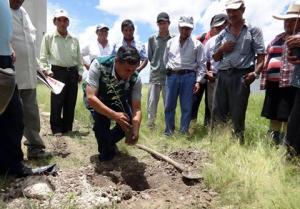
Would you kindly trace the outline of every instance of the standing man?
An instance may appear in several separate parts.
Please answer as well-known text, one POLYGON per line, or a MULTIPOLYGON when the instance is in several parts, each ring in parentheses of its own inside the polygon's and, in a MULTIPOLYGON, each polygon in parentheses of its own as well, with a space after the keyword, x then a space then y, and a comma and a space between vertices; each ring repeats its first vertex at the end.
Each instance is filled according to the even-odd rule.
POLYGON ((148 40, 148 58, 150 62, 150 75, 148 95, 147 105, 148 121, 147 126, 152 129, 155 125, 155 121, 160 94, 162 92, 163 101, 165 104, 165 88, 166 70, 165 65, 163 61, 163 57, 167 42, 171 37, 169 33, 169 28, 170 22, 168 13, 162 12, 157 16, 157 23, 159 30, 158 34, 151 36, 148 40))
MULTIPOLYGON (((1 105, 5 99, 5 106, 0 108, 1 112, 0 113, 0 175, 10 174, 20 176, 26 176, 32 173, 30 169, 23 165, 22 161, 23 159, 23 153, 21 149, 21 141, 23 134, 23 130, 24 128, 22 119, 22 108, 17 88, 13 76, 9 79, 5 73, 1 69, 0 76, 1 105), (12 89, 8 93, 7 89, 12 89), (6 94, 10 94, 9 95, 5 97, 6 94)), ((0 23, 1 27, 0 34, 0 68, 5 69, 9 68, 13 69, 12 53, 12 49, 10 45, 13 29, 11 12, 9 6, 9 0, 2 0, 0 3, 0 23)))
POLYGON ((39 66, 36 59, 35 46, 36 30, 32 23, 28 14, 22 6, 24 0, 10 0, 10 5, 13 18, 13 29, 12 46, 17 57, 15 64, 16 79, 22 103, 24 128, 24 135, 27 140, 23 143, 27 146, 27 153, 28 159, 37 159, 49 157, 50 153, 44 151, 45 145, 39 134, 40 130, 40 123, 39 110, 36 97, 36 89, 37 81, 36 77, 39 66))
POLYGON ((258 78, 264 63, 265 50, 262 32, 259 28, 247 24, 243 18, 245 7, 243 0, 227 0, 225 6, 229 21, 229 25, 220 33, 216 39, 215 53, 213 55, 214 60, 219 61, 218 70, 218 82, 216 88, 215 98, 213 110, 213 122, 219 122, 226 123, 227 119, 231 119, 233 124, 234 133, 239 139, 242 144, 244 141, 244 137, 245 119, 250 91, 250 85, 254 80, 258 78), (255 62, 255 55, 257 55, 257 59, 255 62))
POLYGON ((215 65, 217 64, 213 61, 212 56, 213 50, 214 48, 216 35, 226 26, 227 20, 227 15, 223 14, 217 14, 212 17, 210 24, 210 30, 202 36, 197 38, 204 46, 206 61, 207 59, 206 66, 206 72, 203 72, 204 78, 201 78, 200 89, 197 93, 193 95, 192 116, 191 120, 197 120, 198 112, 199 107, 204 93, 205 95, 205 105, 204 122, 204 126, 208 126, 211 120, 212 104, 212 97, 214 89, 216 70, 215 65), (212 37, 213 41, 209 41, 212 37))
POLYGON ((62 136, 62 134, 72 131, 76 101, 77 98, 78 84, 81 80, 82 67, 80 49, 78 39, 72 36, 68 33, 69 19, 67 12, 62 9, 58 9, 55 13, 53 21, 56 27, 56 31, 51 34, 46 34, 43 38, 42 44, 41 46, 40 61, 44 69, 47 70, 49 75, 65 84, 65 85, 61 93, 57 95, 51 92, 51 109, 50 122, 52 133, 57 136, 62 136), (51 70, 49 66, 49 65, 51 65, 51 70))
POLYGON ((114 56, 98 58, 92 62, 89 72, 87 90, 87 96, 89 103, 94 109, 94 130, 98 145, 99 157, 99 161, 105 161, 112 160, 116 153, 116 143, 124 137, 126 131, 126 143, 131 144, 135 144, 138 140, 140 124, 141 124, 141 89, 142 87, 141 80, 137 72, 135 72, 140 63, 140 58, 138 52, 134 47, 123 46, 118 49, 115 59, 114 56), (113 120, 117 123, 111 130, 111 122, 113 120))
MULTIPOLYGON (((205 77, 207 81, 206 92, 207 101, 207 105, 209 110, 209 116, 212 111, 212 106, 214 98, 214 95, 216 83, 216 77, 218 70, 218 66, 219 62, 215 62, 212 57, 213 53, 214 53, 215 43, 218 34, 226 27, 228 22, 227 19, 227 15, 225 14, 218 14, 212 17, 211 24, 210 37, 209 39, 204 46, 205 55, 206 61, 206 72, 205 77)), ((209 120, 210 122, 210 117, 209 120)))
POLYGON ((83 62, 86 69, 83 73, 83 81, 82 85, 83 93, 83 100, 86 107, 90 112, 93 112, 93 110, 88 104, 86 96, 86 84, 87 86, 86 80, 88 76, 88 71, 91 63, 95 58, 99 57, 108 56, 112 54, 112 47, 109 43, 108 38, 108 33, 109 29, 107 25, 101 24, 96 27, 96 31, 97 37, 96 43, 91 44, 87 46, 82 49, 81 54, 83 58, 83 62))
POLYGON ((101 24, 96 27, 97 40, 92 44, 90 44, 83 48, 81 52, 83 58, 84 57, 88 56, 88 62, 85 62, 84 60, 84 64, 87 69, 89 69, 89 66, 92 61, 99 56, 106 56, 111 55, 112 51, 112 47, 109 43, 108 38, 109 27, 103 24, 101 24))
POLYGON ((194 94, 199 90, 200 74, 200 70, 205 72, 205 65, 204 50, 202 44, 197 40, 190 36, 194 26, 193 23, 193 17, 189 16, 182 16, 179 20, 179 35, 172 38, 167 42, 167 46, 164 55, 164 62, 166 65, 167 70, 166 87, 165 121, 166 125, 165 131, 165 135, 169 136, 173 135, 175 128, 175 113, 178 95, 180 100, 181 111, 180 132, 184 134, 188 134, 191 117, 193 92, 194 94))
POLYGON ((130 46, 136 48, 138 51, 140 56, 141 62, 137 69, 135 69, 139 72, 145 68, 148 62, 148 58, 147 58, 145 46, 143 44, 137 43, 134 39, 134 35, 135 27, 132 21, 128 19, 127 19, 123 21, 121 25, 121 31, 123 35, 123 41, 114 45, 112 54, 115 55, 120 47, 123 46, 130 46))

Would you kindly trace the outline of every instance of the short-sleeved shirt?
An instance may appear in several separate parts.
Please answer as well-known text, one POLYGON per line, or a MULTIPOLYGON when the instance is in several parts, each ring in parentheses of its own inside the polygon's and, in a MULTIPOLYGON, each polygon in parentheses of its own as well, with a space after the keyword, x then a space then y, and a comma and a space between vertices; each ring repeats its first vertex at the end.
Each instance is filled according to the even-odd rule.
POLYGON ((11 11, 9 5, 9 1, 7 0, 1 0, 0 3, 0 23, 1 27, 0 36, 0 55, 5 56, 7 56, 12 54, 12 50, 10 46, 10 42, 12 37, 13 27, 11 11))
POLYGON ((148 58, 150 62, 150 83, 155 84, 159 84, 163 85, 165 84, 166 74, 166 70, 165 65, 163 59, 164 53, 167 43, 167 41, 173 36, 168 35, 167 37, 162 37, 158 35, 152 35, 148 40, 148 58))
POLYGON ((180 42, 180 35, 178 35, 168 40, 164 55, 164 63, 166 64, 166 68, 170 68, 175 71, 184 69, 187 70, 193 70, 196 72, 197 82, 200 82, 201 80, 204 76, 199 73, 204 72, 205 72, 206 65, 205 64, 206 62, 204 54, 204 48, 200 41, 197 40, 193 37, 188 37, 185 41, 181 47, 180 42))
MULTIPOLYGON (((98 91, 99 85, 99 81, 101 74, 100 69, 99 69, 101 66, 96 58, 91 64, 90 66, 89 73, 87 79, 87 83, 98 91)), ((139 75, 138 78, 132 89, 131 96, 132 101, 141 101, 141 95, 142 83, 139 75)), ((115 69, 113 65, 112 75, 113 75, 115 79, 117 79, 115 75, 115 69)), ((117 82, 122 83, 126 82, 128 83, 129 81, 120 80, 117 82)))
POLYGON ((145 60, 148 59, 146 51, 145 45, 137 42, 134 40, 131 41, 130 45, 123 39, 122 42, 116 43, 113 45, 112 54, 112 55, 116 55, 118 50, 121 46, 129 46, 136 48, 138 50, 141 60, 145 60))
POLYGON ((242 28, 239 36, 237 37, 232 34, 229 29, 230 25, 220 32, 216 39, 215 48, 214 52, 216 52, 223 43, 227 41, 232 41, 236 43, 233 51, 228 53, 223 53, 223 56, 219 64, 219 70, 226 70, 232 68, 244 69, 255 65, 255 54, 265 54, 265 49, 262 31, 258 27, 254 27, 250 25, 245 23, 242 28))

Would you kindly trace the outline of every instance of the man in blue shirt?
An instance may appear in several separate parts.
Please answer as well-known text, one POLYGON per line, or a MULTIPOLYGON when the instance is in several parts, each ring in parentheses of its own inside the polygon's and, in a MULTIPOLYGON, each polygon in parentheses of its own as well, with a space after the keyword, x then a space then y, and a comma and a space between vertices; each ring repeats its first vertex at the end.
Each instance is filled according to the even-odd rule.
POLYGON ((218 70, 218 81, 216 87, 212 118, 214 126, 216 122, 226 123, 227 119, 231 119, 233 124, 234 133, 239 139, 242 144, 244 140, 245 119, 250 91, 250 85, 259 75, 263 67, 264 62, 265 50, 262 32, 259 28, 252 26, 245 21, 243 17, 245 10, 244 0, 227 0, 225 4, 226 11, 228 16, 229 24, 224 30, 222 30, 216 39, 213 57, 214 61, 219 61, 218 70), (255 55, 257 55, 257 60, 255 60, 255 55))

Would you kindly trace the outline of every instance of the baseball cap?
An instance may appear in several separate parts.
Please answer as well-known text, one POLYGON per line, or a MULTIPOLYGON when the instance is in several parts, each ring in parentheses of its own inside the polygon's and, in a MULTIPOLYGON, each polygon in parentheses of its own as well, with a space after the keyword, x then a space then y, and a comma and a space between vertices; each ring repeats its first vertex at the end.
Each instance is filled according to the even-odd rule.
POLYGON ((181 16, 179 20, 179 27, 188 27, 193 29, 194 25, 193 27, 193 17, 191 16, 181 16))
POLYGON ((157 18, 157 22, 162 21, 166 21, 170 22, 169 17, 169 15, 167 13, 163 12, 162 12, 158 14, 157 18))
POLYGON ((109 27, 108 26, 104 24, 99 24, 101 25, 97 25, 96 30, 96 31, 100 30, 105 29, 109 30, 109 27))
POLYGON ((238 9, 244 4, 244 0, 227 0, 225 3, 225 9, 238 9))
POLYGON ((227 15, 225 14, 218 14, 214 16, 213 16, 211 20, 210 27, 211 25, 211 28, 220 26, 224 24, 227 20, 227 15))
POLYGON ((54 14, 54 18, 65 17, 68 19, 69 19, 69 15, 68 14, 65 10, 61 9, 57 9, 59 10, 56 10, 54 14))

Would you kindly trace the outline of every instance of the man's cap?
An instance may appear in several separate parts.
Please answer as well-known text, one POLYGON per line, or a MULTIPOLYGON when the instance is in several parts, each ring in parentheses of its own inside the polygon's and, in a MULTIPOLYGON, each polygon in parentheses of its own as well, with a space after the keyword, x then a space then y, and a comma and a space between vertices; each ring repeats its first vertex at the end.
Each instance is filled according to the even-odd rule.
POLYGON ((273 15, 273 18, 281 20, 296 18, 300 18, 300 3, 295 3, 295 2, 293 3, 289 6, 287 11, 286 14, 280 15, 273 15))
POLYGON ((211 28, 220 26, 222 25, 227 21, 228 17, 226 14, 220 13, 222 14, 218 14, 212 17, 210 25, 211 28))
POLYGON ((169 17, 169 15, 167 13, 163 12, 162 12, 158 14, 157 18, 157 22, 162 21, 166 21, 170 22, 169 17))
POLYGON ((99 30, 105 29, 109 30, 109 27, 108 26, 104 24, 99 24, 101 25, 97 25, 96 30, 96 32, 99 30))
POLYGON ((239 9, 243 4, 244 6, 244 0, 226 0, 225 5, 225 9, 239 9))
POLYGON ((193 17, 191 16, 181 16, 179 19, 179 27, 188 27, 193 29, 194 25, 193 24, 193 17))
POLYGON ((65 10, 61 9, 57 9, 59 10, 56 10, 54 14, 54 18, 65 17, 68 19, 69 19, 69 15, 68 14, 65 10))
POLYGON ((140 62, 140 56, 138 51, 135 47, 129 46, 121 46, 118 50, 116 56, 117 58, 123 62, 126 62, 131 65, 138 65, 140 62))

